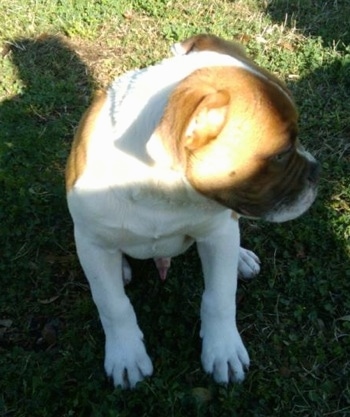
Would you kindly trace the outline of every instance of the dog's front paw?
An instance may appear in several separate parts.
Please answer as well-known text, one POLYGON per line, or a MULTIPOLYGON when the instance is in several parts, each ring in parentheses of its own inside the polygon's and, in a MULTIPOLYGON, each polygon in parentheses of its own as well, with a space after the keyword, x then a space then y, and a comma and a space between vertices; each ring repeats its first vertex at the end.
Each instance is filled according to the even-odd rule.
POLYGON ((219 383, 240 382, 244 380, 245 376, 245 372, 249 366, 249 356, 245 348, 237 329, 233 329, 232 325, 219 326, 222 331, 218 332, 218 328, 200 333, 203 340, 202 349, 202 354, 201 358, 203 367, 206 372, 213 375, 214 380, 219 383))
POLYGON ((258 275, 260 271, 260 260, 257 255, 253 252, 244 248, 240 247, 239 253, 238 274, 240 278, 247 279, 251 279, 258 275))
POLYGON ((107 375, 112 378, 115 386, 120 386, 123 388, 134 388, 138 382, 142 381, 145 377, 150 376, 153 372, 152 362, 147 354, 142 338, 138 334, 132 335, 128 334, 120 334, 115 338, 107 338, 106 343, 105 368, 107 375))

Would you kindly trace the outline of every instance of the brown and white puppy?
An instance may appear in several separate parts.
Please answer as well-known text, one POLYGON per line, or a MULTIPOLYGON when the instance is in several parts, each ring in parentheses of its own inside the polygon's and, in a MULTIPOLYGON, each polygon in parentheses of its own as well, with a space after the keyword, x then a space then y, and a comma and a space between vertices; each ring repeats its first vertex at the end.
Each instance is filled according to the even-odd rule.
POLYGON ((173 47, 176 56, 144 69, 131 71, 117 79, 106 92, 98 94, 83 117, 75 137, 66 172, 67 199, 73 220, 78 256, 89 282, 106 336, 105 369, 118 386, 133 387, 153 370, 134 311, 124 291, 123 282, 131 279, 130 271, 123 254, 142 259, 154 258, 163 279, 172 256, 177 256, 196 241, 203 269, 205 286, 201 307, 202 364, 206 372, 211 373, 218 382, 242 381, 250 360, 235 324, 236 307, 235 300, 238 269, 243 276, 250 277, 259 272, 259 260, 253 253, 240 247, 238 219, 241 215, 278 222, 294 219, 308 209, 315 199, 318 175, 318 163, 301 146, 297 138, 297 112, 290 93, 282 82, 248 58, 240 46, 209 35, 199 35, 173 47))

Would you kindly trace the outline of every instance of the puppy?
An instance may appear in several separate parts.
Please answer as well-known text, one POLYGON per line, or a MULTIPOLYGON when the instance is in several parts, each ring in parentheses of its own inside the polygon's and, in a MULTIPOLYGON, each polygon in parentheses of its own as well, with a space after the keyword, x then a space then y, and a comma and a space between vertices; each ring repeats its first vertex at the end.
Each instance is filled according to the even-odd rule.
POLYGON ((76 133, 66 170, 66 182, 68 205, 73 221, 78 256, 90 285, 105 333, 105 370, 116 386, 133 387, 153 370, 133 308, 124 290, 124 281, 130 281, 131 271, 123 255, 141 259, 154 258, 161 277, 165 279, 171 257, 180 254, 196 242, 202 266, 205 285, 200 311, 203 367, 219 384, 243 380, 249 364, 249 357, 236 326, 236 291, 238 270, 244 277, 251 277, 259 273, 259 261, 255 254, 240 247, 238 217, 260 218, 273 222, 282 222, 296 218, 308 209, 316 198, 319 164, 299 143, 297 122, 298 116, 291 94, 282 82, 248 58, 241 46, 210 35, 198 35, 174 46, 175 56, 145 69, 131 71, 115 80, 108 90, 97 95, 82 119, 76 133))

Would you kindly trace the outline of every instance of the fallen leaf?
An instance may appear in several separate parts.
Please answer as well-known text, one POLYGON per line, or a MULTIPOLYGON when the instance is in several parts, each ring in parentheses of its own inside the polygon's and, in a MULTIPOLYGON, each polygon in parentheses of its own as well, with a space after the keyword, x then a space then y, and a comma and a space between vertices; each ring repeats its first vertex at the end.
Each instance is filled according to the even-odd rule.
POLYGON ((278 43, 282 48, 290 51, 294 51, 295 49, 295 48, 291 43, 287 42, 284 42, 282 41, 278 43))
POLYGON ((253 37, 247 34, 244 34, 240 36, 237 39, 240 43, 245 44, 246 44, 250 42, 252 38, 253 37))
POLYGON ((202 387, 197 387, 192 389, 192 396, 196 399, 198 403, 203 404, 205 404, 211 401, 212 399, 212 395, 210 391, 206 388, 202 387))
POLYGON ((46 299, 40 299, 37 301, 41 304, 46 304, 44 305, 52 303, 57 300, 60 296, 61 295, 57 295, 50 298, 46 299))

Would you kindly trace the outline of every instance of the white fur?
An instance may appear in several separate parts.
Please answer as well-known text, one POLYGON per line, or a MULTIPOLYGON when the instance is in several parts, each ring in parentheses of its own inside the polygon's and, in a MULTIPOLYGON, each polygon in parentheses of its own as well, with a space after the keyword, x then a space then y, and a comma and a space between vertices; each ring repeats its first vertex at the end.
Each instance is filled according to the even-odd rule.
MULTIPOLYGON (((304 190, 299 194, 298 199, 294 203, 290 204, 290 203, 283 205, 279 206, 276 210, 272 211, 266 218, 267 221, 276 222, 283 222, 295 219, 304 213, 307 208, 309 208, 314 201, 317 195, 317 189, 316 184, 306 186, 304 190)), ((314 157, 307 151, 301 146, 298 146, 297 152, 310 162, 315 163, 316 161, 314 157)))
POLYGON ((305 189, 299 196, 297 200, 293 205, 289 204, 281 206, 280 208, 266 216, 265 220, 272 222, 283 222, 295 219, 305 212, 306 209, 311 206, 315 199, 317 194, 316 188, 312 187, 305 189))
POLYGON ((236 308, 235 295, 236 296, 239 243, 239 231, 238 222, 231 218, 223 219, 221 225, 217 227, 209 234, 197 240, 198 251, 201 259, 205 282, 205 290, 202 298, 201 313, 201 329, 200 334, 203 340, 202 351, 202 363, 205 370, 212 375, 217 382, 226 383, 230 381, 242 381, 244 377, 244 371, 249 365, 249 357, 240 336, 235 323, 236 308))
POLYGON ((80 261, 90 284, 92 295, 98 309, 106 338, 105 367, 107 374, 113 378, 114 384, 124 387, 133 387, 153 371, 151 360, 147 354, 134 311, 124 291, 123 280, 128 282, 131 278, 130 269, 123 259, 123 253, 140 259, 176 256, 186 250, 192 243, 196 241, 203 268, 205 287, 201 309, 201 336, 203 340, 202 361, 204 369, 213 375, 216 381, 226 383, 233 380, 241 381, 249 364, 249 359, 236 326, 236 307, 235 300, 238 267, 244 276, 250 277, 259 273, 259 260, 253 253, 240 248, 238 221, 232 218, 231 211, 196 193, 189 185, 181 172, 173 171, 170 166, 171 157, 167 155, 156 135, 152 135, 162 113, 169 94, 175 84, 198 68, 214 65, 246 66, 234 58, 212 52, 202 52, 168 59, 158 65, 142 70, 132 71, 115 81, 108 93, 108 97, 96 121, 89 142, 86 166, 83 173, 74 186, 68 193, 68 205, 74 221, 77 250, 80 261))
POLYGON ((239 255, 238 272, 240 277, 246 279, 251 279, 258 275, 260 271, 260 260, 257 255, 253 252, 244 248, 240 247, 239 255))
POLYGON ((173 44, 170 49, 171 52, 174 56, 179 55, 184 55, 188 52, 187 51, 182 45, 183 44, 179 42, 174 44, 173 44))

